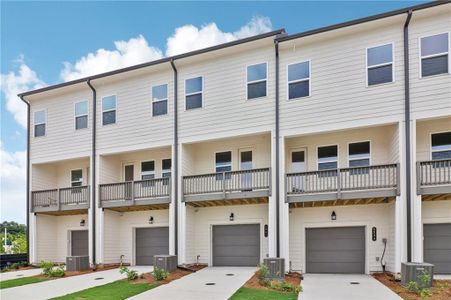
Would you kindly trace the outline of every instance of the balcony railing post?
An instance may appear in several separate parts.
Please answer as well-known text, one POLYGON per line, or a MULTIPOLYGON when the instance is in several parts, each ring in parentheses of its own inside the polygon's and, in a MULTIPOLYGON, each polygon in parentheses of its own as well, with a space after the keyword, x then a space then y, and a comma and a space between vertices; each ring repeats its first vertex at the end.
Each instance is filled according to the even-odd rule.
POLYGON ((226 188, 225 183, 226 179, 225 174, 227 173, 223 172, 222 173, 222 183, 223 199, 227 198, 226 197, 226 188))
POLYGON ((57 192, 57 210, 60 211, 61 209, 61 203, 62 199, 61 194, 61 189, 58 189, 57 192))
POLYGON ((339 168, 337 168, 337 197, 339 199, 341 199, 341 169, 339 168))
POLYGON ((131 195, 132 205, 135 205, 135 181, 132 181, 131 184, 131 195))
POLYGON ((396 187, 396 193, 399 197, 400 193, 400 165, 398 162, 396 165, 396 183, 395 181, 396 187))
POLYGON ((422 175, 421 164, 422 163, 418 162, 416 164, 416 173, 417 171, 416 178, 416 185, 417 195, 420 195, 421 185, 422 179, 422 175))

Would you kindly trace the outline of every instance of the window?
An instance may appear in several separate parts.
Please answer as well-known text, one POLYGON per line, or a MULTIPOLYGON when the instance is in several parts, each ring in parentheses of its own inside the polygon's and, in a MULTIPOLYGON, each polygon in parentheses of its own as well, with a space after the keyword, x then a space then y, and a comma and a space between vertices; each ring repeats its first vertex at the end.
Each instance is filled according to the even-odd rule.
POLYGON ((102 125, 115 124, 116 122, 116 96, 112 96, 104 97, 102 100, 102 125))
POLYGON ((293 151, 291 154, 291 162, 292 160, 291 172, 305 172, 305 151, 303 150, 301 151, 293 151))
MULTIPOLYGON (((216 153, 215 160, 216 158, 215 172, 217 173, 231 171, 232 167, 231 156, 231 151, 226 151, 228 152, 222 152, 216 153)), ((223 179, 222 174, 218 174, 220 175, 216 175, 216 179, 218 180, 222 180, 223 179)), ((230 174, 231 173, 227 174, 225 179, 230 179, 230 174)))
POLYGON ((154 161, 147 161, 141 163, 141 179, 143 180, 147 180, 154 179, 155 177, 155 171, 154 173, 155 167, 154 161))
POLYGON ((442 132, 444 133, 440 133, 432 134, 431 139, 432 139, 431 144, 432 147, 431 152, 432 160, 434 160, 451 159, 451 132, 442 132))
POLYGON ((75 103, 75 130, 87 128, 88 126, 88 101, 83 101, 75 103))
POLYGON ((425 77, 449 72, 449 33, 443 33, 435 35, 421 38, 420 41, 421 77, 425 77))
POLYGON ((168 94, 167 83, 162 85, 152 87, 152 116, 166 115, 167 113, 167 109, 168 99, 167 92, 168 94))
POLYGON ((380 84, 385 83, 393 82, 393 44, 388 44, 384 45, 370 48, 367 49, 367 84, 368 86, 380 84))
POLYGON ((40 110, 42 111, 36 111, 34 114, 34 136, 37 137, 45 136, 46 132, 46 111, 44 110, 40 110))
POLYGON ((262 63, 260 64, 252 65, 247 67, 247 100, 261 97, 265 97, 267 94, 267 63, 262 63))
POLYGON ((288 99, 293 99, 297 98, 306 97, 310 95, 310 62, 305 62, 297 63, 288 65, 288 99))
POLYGON ((185 109, 187 110, 196 108, 200 108, 202 107, 203 85, 203 78, 201 77, 194 77, 196 78, 187 79, 185 82, 185 109))
POLYGON ((338 167, 338 148, 337 144, 332 146, 327 146, 319 147, 318 150, 318 170, 322 170, 337 169, 338 167))
POLYGON ((72 170, 71 173, 71 187, 77 187, 82 186, 83 181, 82 174, 82 170, 80 169, 76 170, 72 170))
POLYGON ((367 141, 366 142, 362 142, 352 143, 349 144, 348 154, 349 162, 349 167, 362 167, 369 166, 370 164, 370 143, 371 142, 367 141))
POLYGON ((162 162, 162 176, 163 178, 172 176, 171 175, 171 159, 163 159, 162 162))

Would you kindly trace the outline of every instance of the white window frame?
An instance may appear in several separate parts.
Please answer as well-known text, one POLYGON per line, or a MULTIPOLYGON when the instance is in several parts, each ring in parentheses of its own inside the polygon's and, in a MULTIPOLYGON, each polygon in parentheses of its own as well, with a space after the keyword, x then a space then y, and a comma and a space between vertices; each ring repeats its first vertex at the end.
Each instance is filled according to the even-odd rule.
POLYGON ((152 86, 151 89, 151 103, 152 101, 151 110, 151 116, 154 117, 160 117, 167 116, 169 111, 169 84, 167 83, 160 83, 162 84, 157 84, 152 86), (166 101, 167 110, 166 114, 157 115, 155 116, 153 112, 153 104, 159 102, 163 102, 161 101, 166 101), (153 88, 156 87, 163 86, 161 85, 166 85, 166 98, 158 99, 159 100, 154 100, 153 93, 153 88))
POLYGON ((437 33, 420 36, 418 39, 418 54, 419 60, 418 58, 419 68, 419 79, 428 78, 450 74, 451 70, 451 62, 450 55, 451 49, 450 32, 441 32, 437 33), (421 40, 424 38, 431 37, 436 35, 440 35, 442 34, 447 34, 448 44, 448 52, 444 52, 436 54, 429 55, 423 56, 421 54, 421 40), (443 55, 444 55, 447 54, 448 56, 448 73, 437 74, 424 77, 422 75, 422 59, 425 59, 443 55))
POLYGON ((311 64, 311 59, 306 60, 294 62, 286 65, 286 79, 287 83, 286 87, 287 99, 288 101, 305 98, 311 97, 312 93, 311 86, 311 71, 312 73, 311 64), (309 74, 308 78, 304 79, 300 79, 289 81, 289 66, 304 63, 308 61, 309 69, 309 74), (301 82, 309 80, 309 94, 306 96, 294 98, 289 99, 289 85, 292 83, 296 83, 301 82))
POLYGON ((156 177, 155 171, 156 167, 155 160, 142 160, 144 161, 140 161, 140 180, 152 180, 150 179, 143 179, 143 176, 149 175, 153 175, 153 178, 151 179, 155 179, 156 177), (153 162, 154 166, 154 170, 152 171, 143 171, 142 168, 142 163, 146 163, 147 162, 153 162))
POLYGON ((79 130, 88 129, 89 127, 89 101, 87 100, 82 100, 74 102, 74 130, 78 131, 79 130), (76 112, 76 106, 78 103, 82 103, 85 102, 87 103, 87 110, 86 114, 77 115, 76 112), (78 129, 76 127, 76 123, 77 117, 82 117, 85 116, 87 117, 87 127, 78 129))
POLYGON ((263 98, 268 97, 268 87, 269 73, 269 69, 268 62, 258 62, 260 63, 256 63, 249 65, 246 66, 246 78, 245 76, 246 82, 246 101, 250 101, 263 98), (266 78, 264 79, 255 80, 251 81, 248 81, 248 68, 254 66, 259 65, 261 64, 266 64, 266 78), (248 88, 249 84, 257 83, 265 81, 266 82, 265 87, 265 96, 262 96, 254 98, 249 99, 248 96, 248 88))
POLYGON ((373 165, 372 164, 372 141, 370 140, 359 140, 361 141, 356 141, 348 142, 347 145, 347 155, 348 159, 347 161, 348 165, 348 169, 350 166, 350 161, 352 160, 369 159, 369 166, 373 165), (351 159, 350 157, 349 150, 351 144, 359 143, 363 143, 365 142, 369 142, 369 150, 368 157, 360 157, 355 159, 351 159))
POLYGON ((77 169, 71 169, 70 172, 71 187, 79 187, 83 186, 83 169, 79 169, 81 168, 77 169), (72 173, 75 171, 81 171, 82 176, 81 176, 80 180, 76 181, 73 181, 72 178, 72 173), (73 183, 81 183, 81 185, 79 186, 73 186, 73 183))
POLYGON ((161 171, 162 169, 161 174, 162 179, 164 177, 163 175, 167 173, 170 173, 172 176, 172 158, 163 158, 161 161, 161 171), (163 161, 165 160, 171 160, 171 168, 167 169, 163 169, 163 161))
POLYGON ((101 106, 101 124, 102 126, 106 126, 114 125, 118 123, 118 105, 117 96, 116 94, 112 94, 110 95, 106 95, 102 97, 101 106), (115 123, 106 124, 104 125, 103 122, 103 113, 105 112, 109 112, 111 111, 116 111, 115 118, 115 123), (115 98, 115 108, 113 109, 103 110, 103 103, 104 99, 108 97, 112 97, 113 95, 115 98))
POLYGON ((430 145, 430 160, 433 161, 433 155, 431 155, 435 152, 439 152, 451 150, 451 145, 448 149, 447 147, 444 151, 443 149, 438 151, 436 149, 435 151, 431 148, 433 147, 432 142, 432 136, 435 134, 446 133, 451 131, 445 130, 445 131, 431 132, 430 133, 429 141, 430 145))
POLYGON ((46 137, 47 133, 47 109, 40 109, 42 110, 38 110, 34 111, 33 116, 33 137, 36 138, 46 137), (36 136, 36 125, 41 125, 44 124, 45 126, 45 128, 44 135, 40 136, 36 136), (38 123, 36 123, 36 113, 38 113, 39 112, 44 112, 44 122, 38 123))
POLYGON ((233 171, 233 161, 234 161, 233 157, 234 155, 232 150, 220 150, 222 151, 218 151, 214 152, 214 158, 213 156, 214 164, 214 173, 219 173, 215 170, 217 170, 216 155, 218 153, 230 152, 231 154, 230 167, 230 171, 233 171))
MULTIPOLYGON (((320 170, 319 167, 320 162, 319 161, 319 148, 325 147, 336 146, 337 148, 337 156, 336 160, 330 160, 321 162, 321 163, 332 162, 336 161, 337 163, 337 170, 340 166, 339 165, 339 144, 330 144, 326 145, 318 145, 316 148, 316 159, 317 163, 316 168, 317 166, 317 171, 327 171, 325 170, 320 170)), ((329 170, 335 170, 333 169, 326 169, 329 170)))
POLYGON ((194 110, 201 109, 204 107, 204 76, 202 75, 196 75, 192 76, 189 76, 191 77, 185 79, 184 84, 184 111, 190 111, 194 110), (198 77, 202 78, 202 84, 201 91, 199 92, 190 93, 186 93, 187 82, 188 80, 198 78, 198 77), (186 104, 187 96, 195 95, 197 94, 201 94, 202 97, 200 98, 202 99, 200 107, 187 109, 186 104))
POLYGON ((366 87, 374 87, 389 84, 391 84, 395 82, 395 49, 394 42, 389 42, 385 43, 374 45, 367 47, 366 48, 365 62, 366 68, 366 87), (387 63, 384 63, 368 66, 368 50, 373 48, 382 47, 380 46, 385 46, 387 45, 391 45, 392 51, 392 58, 391 62, 387 63), (377 84, 369 85, 368 78, 369 69, 385 66, 389 66, 387 65, 392 65, 392 81, 390 82, 386 82, 377 84))

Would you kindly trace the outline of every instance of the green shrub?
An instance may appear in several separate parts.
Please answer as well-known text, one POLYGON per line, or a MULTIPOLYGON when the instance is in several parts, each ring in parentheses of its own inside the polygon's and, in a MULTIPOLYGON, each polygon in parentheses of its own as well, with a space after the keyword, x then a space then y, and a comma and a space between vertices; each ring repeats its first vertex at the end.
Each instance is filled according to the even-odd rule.
POLYGON ((52 267, 50 270, 48 276, 54 278, 59 277, 63 277, 65 275, 65 271, 63 266, 59 265, 60 266, 52 267))
POLYGON ((163 280, 167 278, 169 274, 165 269, 155 267, 153 272, 152 273, 152 274, 155 279, 155 280, 159 281, 163 280))
POLYGON ((431 281, 431 277, 427 272, 423 271, 421 275, 419 277, 419 282, 412 281, 408 282, 407 287, 408 290, 412 292, 416 293, 422 297, 423 298, 429 297, 431 294, 429 286, 430 286, 431 281))
POLYGON ((133 280, 138 278, 138 274, 137 271, 133 270, 123 266, 122 265, 119 269, 119 272, 122 274, 126 274, 128 280, 133 280))
POLYGON ((43 270, 42 273, 48 276, 49 276, 52 269, 54 265, 52 262, 48 261, 41 261, 40 266, 43 270))
POLYGON ((298 293, 302 290, 300 286, 296 286, 287 281, 283 280, 282 281, 272 280, 274 281, 269 281, 269 282, 266 286, 271 289, 273 289, 279 291, 293 293, 298 293))
POLYGON ((258 263, 258 276, 261 281, 265 280, 267 277, 269 271, 268 267, 264 264, 260 263, 259 265, 258 263))

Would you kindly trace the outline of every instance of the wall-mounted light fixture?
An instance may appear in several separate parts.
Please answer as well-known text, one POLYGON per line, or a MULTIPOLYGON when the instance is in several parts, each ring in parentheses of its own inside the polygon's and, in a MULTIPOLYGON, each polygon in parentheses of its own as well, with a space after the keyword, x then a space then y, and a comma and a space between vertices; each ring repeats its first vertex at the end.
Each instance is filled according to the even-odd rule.
POLYGON ((85 221, 83 218, 80 222, 80 226, 82 227, 85 226, 85 221))
POLYGON ((331 220, 334 221, 335 221, 337 217, 335 211, 333 211, 331 215, 331 220))
POLYGON ((234 221, 234 213, 232 212, 229 217, 230 222, 231 221, 234 221))
POLYGON ((154 218, 152 215, 149 219, 148 223, 151 224, 155 223, 154 222, 154 218))

